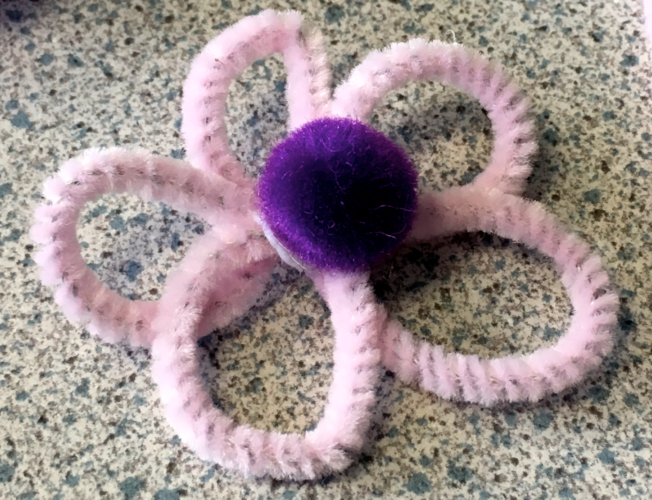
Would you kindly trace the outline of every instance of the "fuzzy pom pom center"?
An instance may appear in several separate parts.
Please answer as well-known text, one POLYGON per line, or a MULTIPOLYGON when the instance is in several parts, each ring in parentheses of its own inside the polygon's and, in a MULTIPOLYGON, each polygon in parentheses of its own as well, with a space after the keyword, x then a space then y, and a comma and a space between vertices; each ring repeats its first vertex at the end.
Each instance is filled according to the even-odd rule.
POLYGON ((417 203, 417 173, 403 150, 382 134, 364 123, 346 118, 323 118, 308 123, 292 133, 272 150, 259 184, 259 193, 262 217, 276 239, 301 261, 321 269, 348 271, 361 269, 389 253, 402 241, 410 230, 417 203))

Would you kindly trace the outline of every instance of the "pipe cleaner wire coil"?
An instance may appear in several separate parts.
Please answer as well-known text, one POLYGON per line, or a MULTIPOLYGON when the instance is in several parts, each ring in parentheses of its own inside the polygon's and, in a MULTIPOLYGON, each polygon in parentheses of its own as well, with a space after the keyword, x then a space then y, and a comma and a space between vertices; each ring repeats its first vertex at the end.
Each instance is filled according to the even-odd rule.
MULTIPOLYGON (((534 401, 577 383, 610 352, 618 302, 598 257, 539 204, 521 198, 536 146, 526 101, 500 69, 458 44, 412 40, 369 55, 330 96, 330 73, 319 31, 302 27, 299 13, 266 11, 240 20, 209 43, 196 58, 184 86, 182 129, 188 161, 168 159, 135 149, 90 150, 64 164, 42 189, 46 203, 37 208, 31 238, 44 246, 36 258, 43 283, 56 289, 55 299, 68 318, 108 342, 122 341, 152 349, 153 373, 168 421, 183 441, 202 458, 249 475, 310 480, 346 468, 362 446, 369 427, 381 365, 397 374, 399 379, 447 399, 492 404, 502 401, 534 401), (552 258, 570 297, 574 312, 569 329, 555 344, 526 355, 490 359, 458 354, 416 339, 375 300, 369 281, 368 267, 399 244, 403 237, 425 240, 467 231, 484 231, 519 242, 552 258), (335 334, 333 378, 322 418, 312 430, 299 434, 271 432, 237 424, 214 405, 201 379, 196 340, 246 312, 260 294, 278 258, 306 271, 329 306, 335 334), (480 101, 492 123, 495 143, 488 167, 469 185, 399 197, 388 189, 391 205, 373 198, 373 206, 358 191, 361 180, 415 188, 410 162, 398 151, 365 124, 372 110, 388 92, 413 80, 433 80, 458 87, 480 101), (75 226, 82 206, 106 193, 128 192, 198 214, 212 226, 187 252, 157 302, 131 301, 108 289, 83 262, 75 226), (302 217, 256 186, 228 147, 225 104, 230 82, 256 60, 281 52, 287 70, 290 144, 277 146, 270 158, 281 155, 280 167, 268 161, 269 171, 285 167, 300 154, 299 168, 280 172, 279 179, 300 175, 322 199, 307 208, 315 211, 301 239, 280 231, 291 222, 302 232, 302 217), (358 248, 337 233, 342 222, 373 227, 358 248), (311 178, 330 169, 338 192, 333 206, 323 184, 311 178), (346 244, 323 253, 319 241, 341 241, 346 244), (402 226, 394 233, 382 231, 386 218, 402 226), (353 141, 349 150, 333 139, 338 134, 353 141), (336 251, 351 251, 342 258, 329 258, 336 251), (331 135, 320 136, 322 121, 331 135), (317 125, 316 135, 305 131, 317 125)), ((271 193, 283 192, 271 173, 261 184, 272 185, 271 193)))

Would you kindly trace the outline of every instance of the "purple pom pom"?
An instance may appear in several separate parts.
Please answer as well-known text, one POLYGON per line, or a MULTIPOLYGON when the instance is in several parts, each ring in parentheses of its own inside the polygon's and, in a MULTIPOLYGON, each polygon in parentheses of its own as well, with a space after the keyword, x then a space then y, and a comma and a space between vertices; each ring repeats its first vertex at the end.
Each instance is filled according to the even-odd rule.
POLYGON ((405 237, 410 230, 417 203, 417 174, 405 152, 379 132, 361 122, 342 118, 322 118, 309 123, 293 132, 272 150, 259 184, 259 193, 262 217, 279 242, 300 260, 321 269, 352 271, 362 268, 392 251, 405 237))

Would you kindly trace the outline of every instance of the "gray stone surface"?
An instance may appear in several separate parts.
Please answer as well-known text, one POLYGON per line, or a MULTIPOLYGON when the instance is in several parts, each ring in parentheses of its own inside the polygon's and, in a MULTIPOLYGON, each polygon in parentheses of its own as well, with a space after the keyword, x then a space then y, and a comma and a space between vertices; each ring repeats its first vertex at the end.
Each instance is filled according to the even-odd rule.
MULTIPOLYGON (((4 498, 154 498, 158 500, 185 498, 462 498, 575 499, 650 498, 652 420, 650 197, 652 140, 649 56, 643 36, 641 7, 637 1, 574 2, 487 0, 436 2, 264 2, 155 0, 101 1, 4 1, 0 7, 0 496, 4 498), (457 40, 502 64, 531 99, 542 149, 528 191, 584 237, 600 252, 622 298, 617 349, 597 372, 576 388, 536 404, 507 405, 492 409, 443 401, 402 386, 389 373, 383 377, 373 439, 359 461, 347 471, 314 484, 245 479, 199 460, 181 444, 166 424, 148 370, 148 352, 103 344, 66 320, 38 280, 27 233, 43 180, 63 161, 90 146, 135 144, 170 156, 184 155, 179 132, 180 89, 192 57, 222 28, 263 7, 297 8, 324 30, 337 82, 372 49, 416 36, 457 40)), ((570 304, 550 264, 535 253, 496 238, 471 235, 405 249, 375 274, 377 290, 389 309, 421 336, 464 351, 485 355, 528 351, 551 342, 568 323, 570 304)), ((275 430, 300 431, 318 419, 330 380, 332 339, 323 304, 306 278, 278 267, 266 304, 209 340, 204 365, 221 405, 238 420, 275 430)), ((169 268, 178 261, 202 227, 198 219, 128 197, 103 199, 85 209, 78 228, 87 260, 114 289, 132 297, 157 298, 169 268)), ((376 114, 374 123, 406 148, 420 168, 423 184, 442 188, 467 181, 486 163, 491 145, 490 125, 476 102, 440 85, 419 83, 392 94, 376 114)), ((252 171, 259 169, 271 144, 285 133, 284 74, 277 58, 256 64, 232 85, 229 103, 231 137, 236 152, 252 171)))

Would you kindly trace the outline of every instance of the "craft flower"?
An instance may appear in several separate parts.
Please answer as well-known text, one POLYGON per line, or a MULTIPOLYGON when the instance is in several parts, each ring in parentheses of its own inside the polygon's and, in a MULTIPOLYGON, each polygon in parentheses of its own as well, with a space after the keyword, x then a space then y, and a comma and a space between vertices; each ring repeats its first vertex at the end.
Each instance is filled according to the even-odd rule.
POLYGON ((599 261, 577 237, 567 232, 541 205, 521 197, 536 147, 526 102, 500 70, 460 45, 415 39, 369 55, 331 95, 329 71, 319 31, 302 28, 300 14, 266 11, 236 23, 208 44, 195 60, 184 88, 182 129, 188 162, 125 149, 91 150, 65 163, 42 191, 47 202, 37 209, 31 237, 44 246, 37 258, 43 283, 56 288, 56 300, 69 318, 108 342, 123 341, 152 348, 153 373, 169 421, 182 440, 201 457, 250 475, 297 479, 315 478, 347 467, 360 449, 369 426, 381 365, 395 373, 399 379, 445 398, 490 404, 500 401, 532 401, 575 384, 609 352, 618 300, 599 261), (573 305, 574 314, 568 331, 555 344, 526 355, 487 359, 453 353, 414 338, 376 302, 369 284, 368 268, 407 238, 424 240, 466 231, 484 231, 520 242, 549 256, 556 264, 573 305), (314 429, 301 434, 280 434, 238 424, 213 405, 200 377, 196 340, 247 311, 263 287, 278 257, 307 272, 330 307, 335 336, 333 378, 323 416, 314 429), (190 249, 168 281, 160 302, 129 301, 107 288, 83 262, 74 227, 83 204, 109 192, 128 192, 200 215, 212 226, 190 249), (366 123, 371 111, 389 91, 414 80, 434 80, 453 85, 478 99, 492 122, 495 144, 488 167, 470 184, 438 192, 417 192, 416 172, 404 151, 366 123), (273 148, 258 186, 228 148, 224 109, 230 82, 250 64, 275 52, 283 53, 288 78, 289 136, 273 148))

